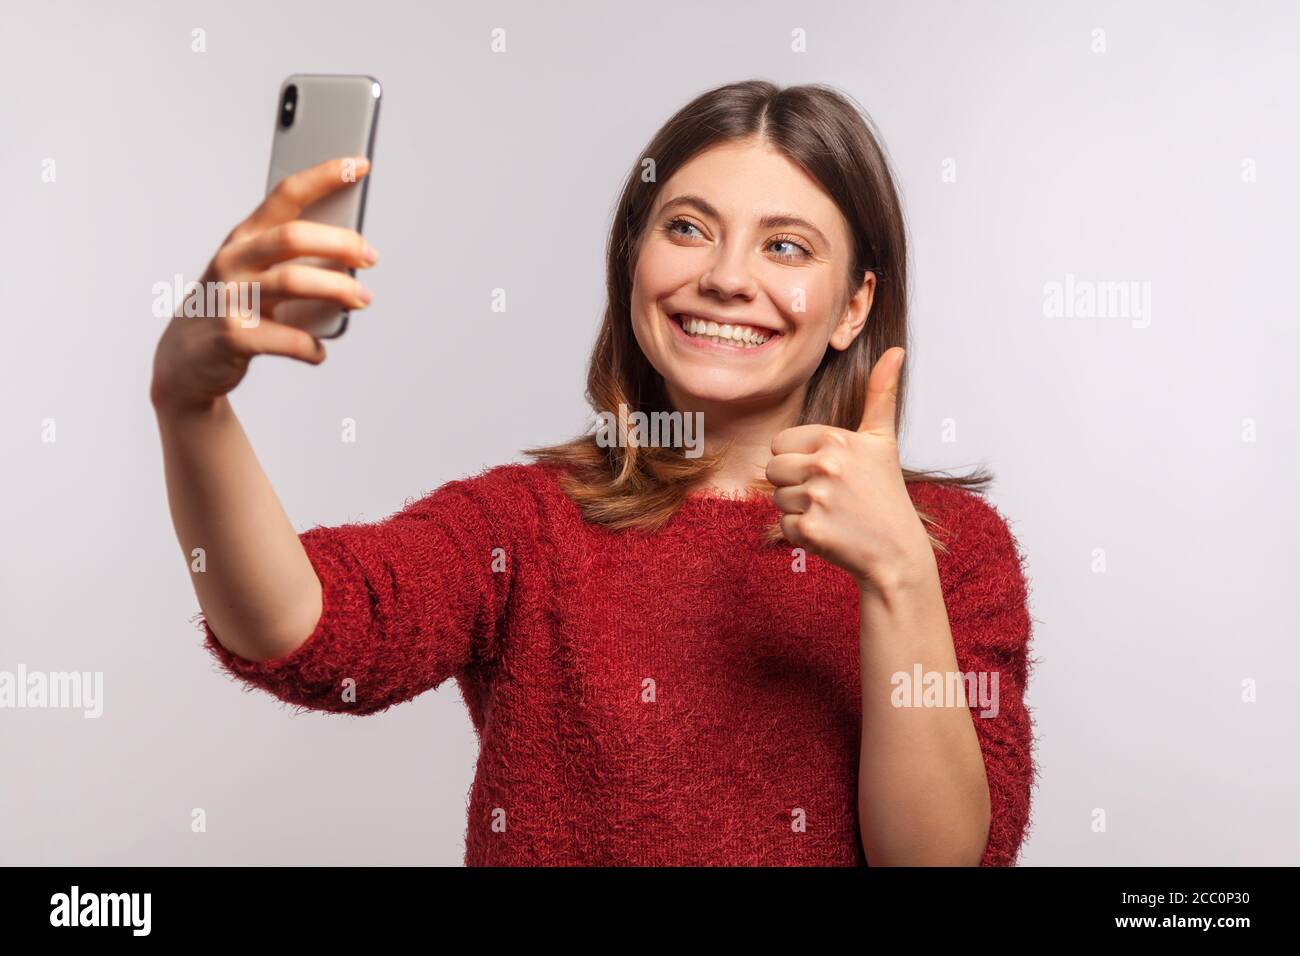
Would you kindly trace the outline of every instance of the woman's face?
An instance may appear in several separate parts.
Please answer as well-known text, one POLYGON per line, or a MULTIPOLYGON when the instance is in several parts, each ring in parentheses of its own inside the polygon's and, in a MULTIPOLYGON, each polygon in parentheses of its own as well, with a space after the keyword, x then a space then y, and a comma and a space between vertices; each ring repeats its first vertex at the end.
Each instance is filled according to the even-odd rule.
POLYGON ((849 226, 830 197, 809 175, 773 147, 753 141, 724 143, 702 152, 679 169, 661 189, 651 213, 634 274, 631 305, 634 334, 647 359, 663 377, 670 402, 681 411, 720 405, 755 408, 801 402, 804 387, 829 348, 846 349, 865 325, 876 278, 869 272, 863 285, 845 302, 845 281, 852 253, 849 226))

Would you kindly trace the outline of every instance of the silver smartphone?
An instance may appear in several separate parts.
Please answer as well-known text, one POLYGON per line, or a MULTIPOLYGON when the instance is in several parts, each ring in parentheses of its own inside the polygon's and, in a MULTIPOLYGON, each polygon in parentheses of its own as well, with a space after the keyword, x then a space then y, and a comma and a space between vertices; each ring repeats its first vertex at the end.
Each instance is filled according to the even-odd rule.
MULTIPOLYGON (((372 76, 353 75, 295 74, 283 81, 278 98, 275 129, 267 188, 268 195, 286 176, 336 157, 367 156, 372 162, 382 85, 372 76)), ((303 328, 319 338, 336 338, 345 332, 350 313, 336 303, 318 300, 295 300, 278 305, 271 316, 277 321, 303 328)), ((305 209, 301 218, 361 231, 370 173, 354 182, 346 185, 305 209)), ((306 257, 292 261, 355 274, 355 270, 325 259, 306 257)))

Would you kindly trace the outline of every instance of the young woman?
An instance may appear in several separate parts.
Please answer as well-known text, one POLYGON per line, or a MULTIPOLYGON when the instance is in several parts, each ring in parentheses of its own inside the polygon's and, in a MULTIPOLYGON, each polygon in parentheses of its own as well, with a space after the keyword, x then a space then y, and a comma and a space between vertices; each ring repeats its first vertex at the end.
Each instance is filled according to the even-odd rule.
POLYGON ((383 521, 294 532, 226 399, 256 353, 322 362, 322 344, 273 318, 276 303, 308 297, 364 308, 371 296, 350 276, 290 261, 320 255, 360 269, 377 258, 359 234, 298 220, 301 209, 343 183, 341 159, 291 176, 226 238, 205 279, 260 282, 267 317, 254 326, 234 318, 173 319, 157 347, 152 393, 164 449, 169 500, 182 551, 206 548, 206 572, 193 575, 207 646, 231 673, 303 708, 371 714, 456 678, 481 741, 467 824, 466 864, 1011 865, 1028 823, 1033 774, 1031 717, 1024 703, 1030 630, 1023 557, 1003 518, 976 493, 989 476, 954 478, 902 468, 895 439, 904 397, 907 293, 905 227, 890 167, 863 111, 834 89, 750 81, 717 88, 689 103, 656 134, 627 177, 608 244, 608 304, 589 367, 588 398, 610 427, 441 487, 383 521), (636 413, 703 425, 703 449, 685 447, 686 428, 657 443, 636 413))

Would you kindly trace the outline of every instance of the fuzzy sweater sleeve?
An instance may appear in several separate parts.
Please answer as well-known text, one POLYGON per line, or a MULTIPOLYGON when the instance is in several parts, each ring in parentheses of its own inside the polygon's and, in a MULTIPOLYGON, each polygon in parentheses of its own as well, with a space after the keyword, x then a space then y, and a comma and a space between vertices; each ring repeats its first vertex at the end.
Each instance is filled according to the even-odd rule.
POLYGON ((515 556, 508 530, 493 520, 493 497, 480 478, 450 482, 382 521, 312 528, 299 536, 322 585, 323 614, 305 642, 283 658, 259 662, 248 661, 222 646, 204 617, 200 615, 205 645, 229 674, 300 708, 361 715, 373 713, 417 696, 470 665, 488 663, 496 658, 513 581, 515 556))
POLYGON ((990 833, 981 866, 1014 866, 1030 820, 1031 791, 1035 781, 1032 717, 1024 699, 1030 663, 1028 652, 1031 628, 1024 557, 1006 522, 992 505, 969 492, 960 492, 964 502, 954 538, 947 544, 955 556, 945 582, 945 600, 960 671, 998 675, 997 716, 981 716, 988 708, 972 707, 972 716, 983 753, 991 803, 990 833))

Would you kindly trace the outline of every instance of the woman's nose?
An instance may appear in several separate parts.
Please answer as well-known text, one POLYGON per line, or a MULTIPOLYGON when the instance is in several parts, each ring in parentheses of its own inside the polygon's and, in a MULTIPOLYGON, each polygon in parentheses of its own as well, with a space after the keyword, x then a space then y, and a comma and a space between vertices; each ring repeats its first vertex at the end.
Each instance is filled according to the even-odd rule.
POLYGON ((755 281, 747 249, 735 244, 729 248, 724 245, 717 250, 705 272, 701 277, 701 289, 715 292, 726 297, 741 295, 752 295, 755 290, 755 281))

